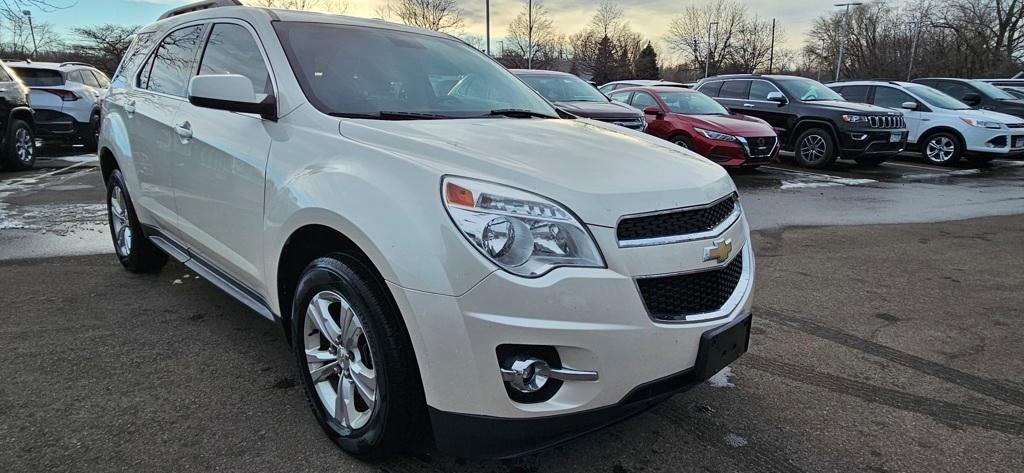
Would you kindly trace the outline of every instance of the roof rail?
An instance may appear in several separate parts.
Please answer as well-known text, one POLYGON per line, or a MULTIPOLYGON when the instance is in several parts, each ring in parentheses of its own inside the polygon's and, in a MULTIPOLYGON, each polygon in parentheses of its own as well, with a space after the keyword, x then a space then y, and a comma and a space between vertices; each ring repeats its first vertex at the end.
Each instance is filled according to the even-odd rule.
POLYGON ((158 21, 175 16, 183 14, 212 8, 234 6, 241 6, 243 5, 240 0, 202 0, 173 9, 166 12, 158 18, 158 21))
POLYGON ((75 66, 82 66, 95 67, 90 64, 84 62, 68 61, 70 62, 66 62, 60 63, 58 67, 75 66))

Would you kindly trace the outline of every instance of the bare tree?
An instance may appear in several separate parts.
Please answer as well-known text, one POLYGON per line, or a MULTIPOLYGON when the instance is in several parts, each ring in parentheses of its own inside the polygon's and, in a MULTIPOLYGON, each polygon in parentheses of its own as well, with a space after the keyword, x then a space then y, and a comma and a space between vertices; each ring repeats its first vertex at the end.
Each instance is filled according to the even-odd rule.
POLYGON ((531 6, 528 2, 524 2, 523 9, 508 26, 505 42, 506 52, 509 62, 506 66, 522 68, 531 67, 544 69, 551 68, 557 58, 557 52, 560 47, 559 39, 547 10, 542 0, 533 0, 531 6))
POLYGON ((116 69, 123 55, 130 45, 134 33, 139 27, 132 25, 103 24, 90 26, 76 27, 71 30, 75 42, 71 47, 71 51, 80 56, 86 61, 91 63, 99 69, 110 73, 116 69))
POLYGON ((247 5, 294 10, 316 10, 337 13, 344 13, 349 9, 349 4, 348 0, 247 0, 247 5))
POLYGON ((458 5, 458 0, 387 0, 383 5, 377 8, 377 14, 385 19, 396 19, 408 25, 444 32, 454 32, 460 30, 464 25, 463 11, 458 5))
POLYGON ((728 0, 720 0, 699 6, 688 6, 681 15, 671 21, 665 39, 671 49, 680 54, 685 61, 695 66, 704 64, 707 57, 710 56, 710 68, 711 74, 719 73, 739 40, 740 31, 748 21, 746 8, 739 4, 728 0), (711 39, 708 43, 709 27, 711 28, 711 39), (712 27, 712 23, 717 23, 712 27))

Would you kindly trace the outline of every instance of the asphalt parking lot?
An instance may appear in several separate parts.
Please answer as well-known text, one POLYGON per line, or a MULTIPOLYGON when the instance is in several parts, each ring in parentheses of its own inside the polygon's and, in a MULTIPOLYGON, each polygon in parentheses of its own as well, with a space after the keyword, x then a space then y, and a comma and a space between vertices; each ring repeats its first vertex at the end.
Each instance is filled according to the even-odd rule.
POLYGON ((444 471, 505 472, 573 471, 630 472, 901 472, 1024 471, 1024 363, 1021 353, 1024 322, 1024 162, 1001 160, 983 167, 938 168, 908 158, 869 169, 841 162, 826 171, 807 171, 785 163, 733 174, 754 233, 759 270, 751 351, 710 383, 675 397, 643 415, 540 454, 502 462, 477 462, 419 453, 372 465, 354 461, 333 447, 313 423, 281 331, 176 262, 151 277, 128 274, 116 263, 106 231, 102 184, 94 157, 66 149, 52 151, 30 173, 0 173, 0 379, 0 470, 16 472, 59 471, 444 471))

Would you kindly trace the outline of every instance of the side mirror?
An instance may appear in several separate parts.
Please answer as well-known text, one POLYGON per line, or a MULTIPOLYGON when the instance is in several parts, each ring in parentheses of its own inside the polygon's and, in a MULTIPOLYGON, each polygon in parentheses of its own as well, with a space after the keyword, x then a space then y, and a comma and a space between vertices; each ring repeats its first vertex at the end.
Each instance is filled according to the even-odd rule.
POLYGON ((192 78, 189 83, 188 92, 189 102, 195 106, 235 112, 257 114, 267 120, 277 120, 276 103, 274 95, 254 94, 252 81, 245 76, 234 74, 217 74, 215 75, 199 75, 192 78))
POLYGON ((964 103, 972 107, 976 106, 980 104, 982 100, 980 95, 976 93, 966 93, 961 100, 964 103))
POLYGON ((653 115, 657 118, 663 118, 664 114, 658 106, 653 105, 645 108, 642 112, 646 115, 653 115))
POLYGON ((784 94, 780 92, 770 92, 766 98, 768 101, 777 103, 781 105, 785 105, 788 101, 784 94))
POLYGON ((901 108, 909 110, 916 110, 918 106, 917 102, 912 101, 908 101, 901 104, 901 108))

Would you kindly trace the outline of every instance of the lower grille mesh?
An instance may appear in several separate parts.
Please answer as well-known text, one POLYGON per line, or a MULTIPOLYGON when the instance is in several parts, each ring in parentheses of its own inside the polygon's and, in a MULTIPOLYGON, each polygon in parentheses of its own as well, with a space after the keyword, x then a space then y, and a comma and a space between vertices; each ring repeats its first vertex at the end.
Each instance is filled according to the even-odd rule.
POLYGON ((714 312, 722 307, 735 291, 743 271, 743 255, 741 252, 725 267, 702 272, 670 276, 638 279, 637 283, 644 302, 651 317, 657 320, 670 321, 685 320, 686 316, 714 312))

